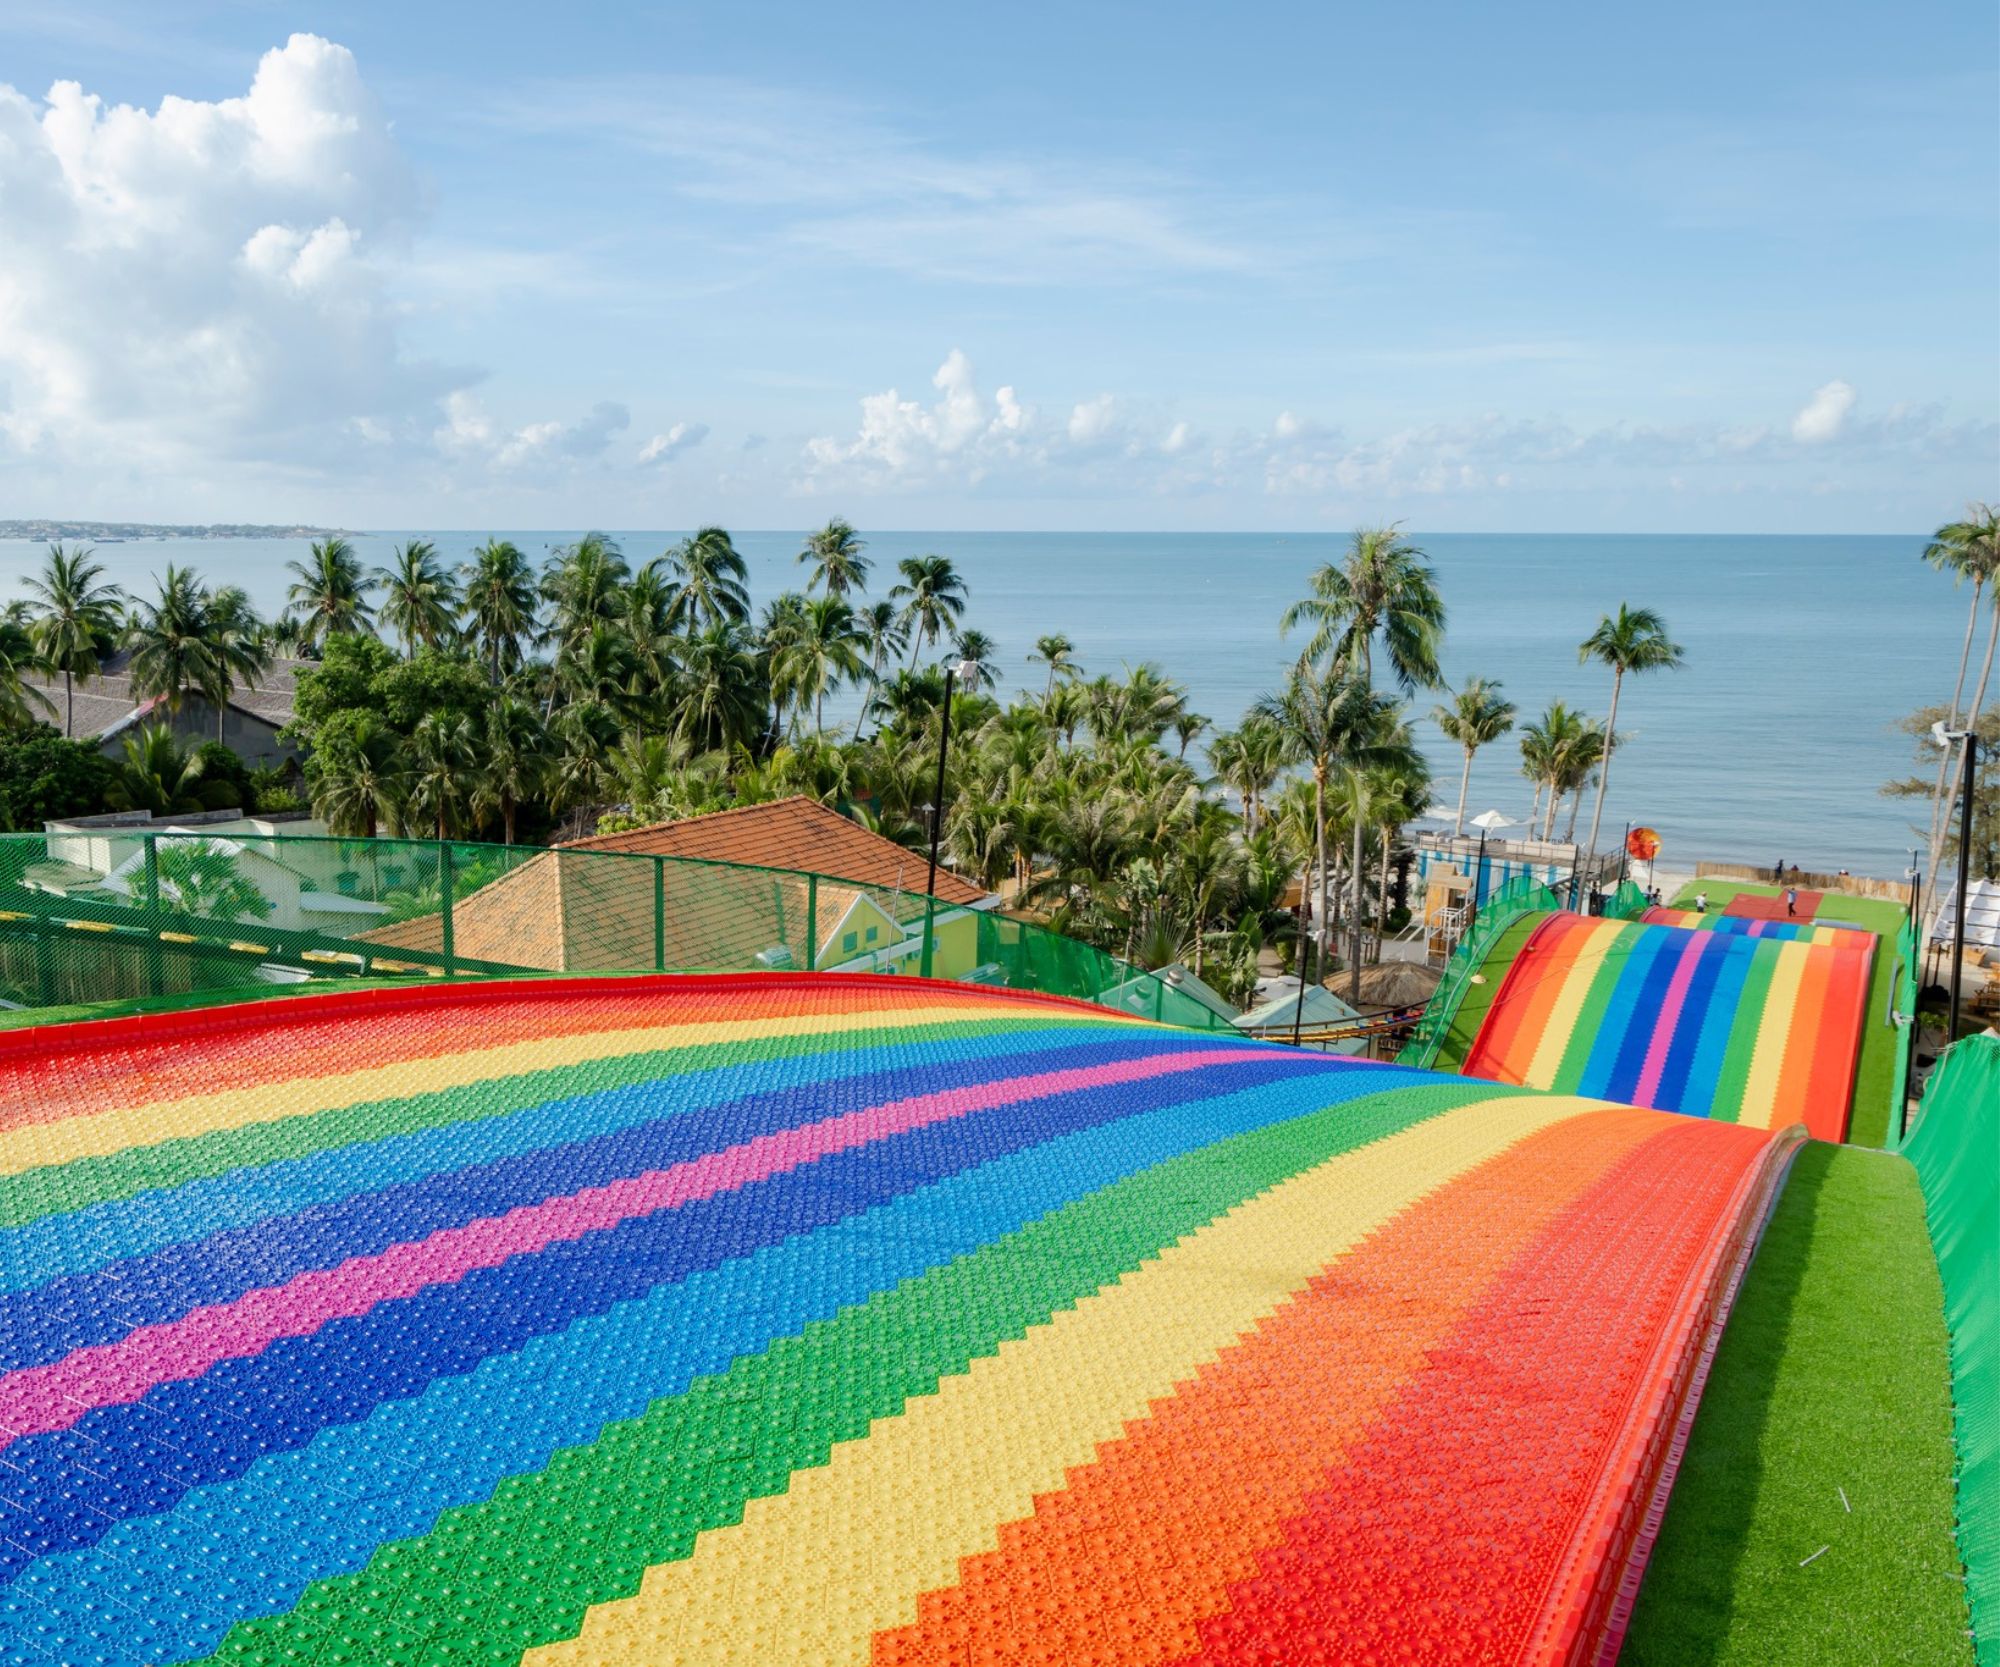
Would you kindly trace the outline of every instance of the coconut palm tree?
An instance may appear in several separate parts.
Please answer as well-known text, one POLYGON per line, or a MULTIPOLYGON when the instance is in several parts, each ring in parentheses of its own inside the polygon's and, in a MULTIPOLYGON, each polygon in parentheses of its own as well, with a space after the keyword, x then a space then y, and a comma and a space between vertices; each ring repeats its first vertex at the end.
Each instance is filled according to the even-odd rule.
POLYGON ((692 632, 722 624, 740 625, 750 617, 747 565, 725 529, 705 526, 666 554, 665 562, 676 583, 667 621, 675 631, 692 632))
POLYGON ((1340 562, 1323 564, 1311 577, 1311 595, 1288 608, 1281 621, 1282 634, 1303 626, 1312 629, 1303 657, 1336 670, 1344 667, 1372 689, 1373 643, 1380 634, 1394 679, 1406 693, 1443 684, 1437 656, 1446 618, 1433 571, 1422 551, 1390 527, 1357 530, 1347 554, 1340 562))
POLYGON ((597 625, 614 623, 625 616, 630 569, 616 541, 601 532, 591 532, 554 552, 541 578, 541 595, 550 606, 549 636, 557 656, 597 625))
MULTIPOLYGON (((1953 576, 1954 584, 1970 578, 1972 594, 1953 694, 1945 721, 1948 729, 1964 728, 1982 709, 1985 688, 1992 664, 1995 639, 2000 636, 2000 508, 1974 502, 1961 520, 1939 527, 1924 552, 1925 561, 1953 576), (1983 591, 1990 591, 1994 615, 1981 674, 1971 706, 1961 709, 1966 674, 1983 591)), ((1934 887, 1949 829, 1947 809, 1953 795, 1948 791, 1955 754, 1949 749, 1940 749, 1932 806, 1926 891, 1934 887)))
POLYGON ((1327 843, 1327 792, 1337 765, 1362 765, 1382 761, 1378 749, 1394 721, 1395 703, 1376 695, 1359 676, 1339 676, 1303 662, 1294 668, 1280 692, 1260 700, 1255 710, 1282 735, 1288 761, 1308 767, 1313 784, 1313 868, 1317 875, 1315 930, 1323 963, 1330 910, 1330 879, 1327 843))
POLYGON ((602 702, 576 699, 559 709, 550 727, 552 747, 545 788, 551 809, 569 815, 572 826, 579 832, 590 824, 594 810, 606 802, 610 762, 620 737, 616 714, 602 702))
POLYGON ((909 635, 895 603, 884 600, 868 604, 857 614, 857 627, 864 639, 868 665, 868 689, 856 727, 856 741, 861 740, 861 731, 870 712, 874 710, 883 670, 888 660, 901 650, 909 635))
POLYGON ((1053 693, 1057 680, 1071 681, 1081 676, 1081 669, 1075 658, 1073 642, 1066 636, 1058 633, 1037 637, 1034 653, 1027 657, 1031 663, 1039 661, 1047 664, 1048 672, 1044 695, 1045 700, 1053 693))
POLYGON ((128 666, 133 692, 139 699, 160 698, 170 712, 177 712, 188 692, 201 692, 216 686, 222 675, 216 647, 211 641, 208 597, 196 572, 168 564, 155 599, 138 604, 131 634, 132 654, 128 666))
POLYGON ((334 537, 310 544, 308 558, 287 563, 287 571, 297 576, 287 593, 288 604, 299 611, 302 646, 311 652, 330 634, 370 630, 374 617, 365 596, 371 584, 364 576, 359 557, 347 539, 334 537))
POLYGON ((250 604, 248 594, 239 586, 229 586, 203 595, 206 634, 210 650, 211 672, 201 690, 215 709, 217 741, 223 740, 228 699, 237 686, 253 688, 269 663, 266 632, 250 604))
POLYGON ((551 756, 551 742, 548 730, 533 703, 504 693, 487 710, 478 782, 473 799, 474 812, 482 816, 496 809, 501 817, 504 844, 514 845, 519 805, 538 796, 546 782, 551 756))
POLYGON ((1555 820, 1563 797, 1579 793, 1602 758, 1602 731, 1595 721, 1559 700, 1551 702, 1540 718, 1523 727, 1520 743, 1524 772, 1536 785, 1535 815, 1542 812, 1541 795, 1546 790, 1548 799, 1540 837, 1553 838, 1555 820))
POLYGON ((32 628, 35 647, 44 666, 63 675, 65 699, 64 735, 74 735, 74 679, 94 676, 115 638, 118 608, 124 597, 119 587, 102 583, 103 566, 91 559, 95 552, 87 548, 70 552, 59 542, 49 545, 41 576, 23 581, 40 612, 32 628))
POLYGON ((168 725, 150 724, 123 739, 121 759, 114 765, 108 793, 114 809, 150 812, 155 818, 227 808, 237 795, 229 782, 207 776, 206 761, 200 752, 184 749, 168 725))
POLYGON ((487 663, 490 681, 496 685, 522 662, 524 646, 534 635, 538 598, 534 572, 525 554, 509 540, 491 539, 473 551, 471 559, 461 568, 466 637, 487 663))
POLYGON ((1579 646, 1579 662, 1597 661, 1611 668, 1614 676, 1611 702, 1604 726, 1604 757, 1598 772, 1598 788, 1589 837, 1589 851, 1595 855, 1608 782, 1611 753, 1616 743, 1616 723, 1623 678, 1628 674, 1677 669, 1684 664, 1683 649, 1670 639, 1664 619, 1653 609, 1634 609, 1622 602, 1616 615, 1603 615, 1596 629, 1579 646))
POLYGON ((252 880, 239 873, 230 847, 208 838, 168 838, 155 841, 156 870, 162 901, 179 913, 225 921, 257 921, 274 913, 275 905, 252 880))
POLYGON ((889 591, 891 602, 901 602, 900 623, 910 632, 910 664, 913 668, 919 650, 931 646, 956 627, 968 599, 967 587, 948 557, 929 554, 902 560, 897 566, 902 580, 889 591))
POLYGON ((377 568, 372 576, 384 593, 380 611, 383 622, 395 630, 402 641, 405 659, 413 657, 419 647, 434 648, 453 639, 460 602, 457 581, 430 540, 413 539, 393 549, 390 566, 377 568))
POLYGON ((969 662, 974 669, 958 684, 966 693, 976 693, 993 687, 996 677, 994 664, 998 656, 997 645, 989 635, 976 629, 967 629, 956 634, 954 648, 961 662, 969 662))
POLYGON ((818 531, 809 535, 796 559, 802 564, 810 564, 813 569, 808 585, 808 591, 824 590, 828 596, 840 598, 865 590, 871 564, 862 552, 867 548, 852 526, 843 519, 834 518, 818 531))
POLYGON ((766 726, 770 690, 749 639, 740 626, 727 620, 715 622, 684 641, 676 697, 676 734, 697 750, 716 750, 754 744, 766 726))
POLYGON ((1453 837, 1462 836, 1472 762, 1477 751, 1513 728, 1517 707, 1502 697, 1498 680, 1475 678, 1467 682, 1449 703, 1435 707, 1432 716, 1443 734, 1462 747, 1464 762, 1453 837))
POLYGON ((374 713, 356 712, 344 722, 322 726, 304 766, 308 791, 314 811, 335 835, 374 838, 382 826, 399 827, 408 783, 407 762, 400 739, 374 713))
POLYGON ((408 747, 408 808, 412 817, 430 824, 439 842, 449 839, 463 830, 464 819, 481 787, 480 733, 469 713, 432 713, 425 715, 413 730, 408 747))
POLYGON ((23 729, 38 721, 43 714, 53 712, 53 705, 37 686, 26 679, 39 670, 43 665, 28 627, 11 612, 0 614, 0 730, 23 729))
POLYGON ((1177 739, 1177 758, 1184 761, 1189 746, 1205 732, 1212 728, 1212 721, 1206 716, 1184 709, 1175 715, 1169 725, 1177 739))
POLYGON ((790 641, 774 656, 773 690, 781 683, 801 706, 811 706, 815 736, 824 737, 823 702, 826 694, 844 682, 860 677, 867 666, 863 652, 866 640, 849 603, 838 593, 805 601, 790 641))

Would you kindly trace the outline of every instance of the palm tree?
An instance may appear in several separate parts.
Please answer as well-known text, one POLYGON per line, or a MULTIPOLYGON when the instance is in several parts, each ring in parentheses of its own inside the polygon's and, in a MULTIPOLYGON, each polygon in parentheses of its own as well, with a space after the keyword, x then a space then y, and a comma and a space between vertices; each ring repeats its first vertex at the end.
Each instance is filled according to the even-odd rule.
POLYGON ((550 736, 534 704, 511 695, 502 695, 487 711, 479 781, 474 794, 474 811, 482 816, 489 810, 497 810, 501 816, 504 844, 515 844, 517 808, 540 793, 546 780, 550 759, 550 736))
POLYGON ((1604 758, 1598 773, 1598 789, 1589 836, 1589 851, 1595 856, 1616 733, 1619 699, 1624 675, 1676 669, 1684 664, 1682 648, 1670 639, 1663 618, 1653 609, 1633 609, 1622 602, 1616 615, 1603 616, 1594 632, 1579 645, 1579 663, 1595 660, 1612 668, 1614 676, 1612 696, 1604 730, 1604 758))
POLYGON ((1394 703, 1373 693, 1359 676, 1336 676, 1304 662, 1294 668, 1282 690, 1259 701, 1255 710, 1282 735, 1288 761, 1308 766, 1313 780, 1313 854, 1318 879, 1314 929, 1323 962, 1328 925, 1330 886, 1327 845, 1327 788, 1336 765, 1375 763, 1381 738, 1393 721, 1394 703))
POLYGON ((407 787, 407 764, 400 739, 374 713, 356 712, 349 721, 321 727, 306 763, 306 781, 314 811, 335 835, 374 838, 382 825, 399 826, 407 787))
POLYGON ((453 638, 460 599, 456 580, 430 541, 412 539, 394 549, 389 567, 375 569, 374 580, 383 588, 382 620, 396 631, 403 644, 405 659, 413 657, 418 647, 433 648, 453 638))
POLYGON ((535 577, 527 557, 509 540, 491 539, 473 551, 471 560, 461 568, 467 637, 487 662, 490 680, 496 685, 522 662, 523 646, 535 631, 537 600, 535 577))
POLYGON ((974 669, 958 685, 967 693, 975 693, 993 686, 996 676, 992 668, 998 653, 997 644, 985 633, 975 629, 968 629, 956 634, 954 646, 961 662, 969 662, 974 669))
POLYGON ((753 744, 765 727, 769 692, 754 651, 740 625, 719 620, 684 641, 676 704, 676 733, 696 750, 713 750, 753 744))
POLYGON ((1169 727, 1174 731, 1177 742, 1177 757, 1184 761, 1189 746, 1213 725, 1209 717, 1190 711, 1184 710, 1171 719, 1169 727))
POLYGON ((1438 655, 1446 611, 1437 590, 1434 571, 1421 551, 1392 527, 1357 530, 1347 555, 1341 562, 1324 564, 1311 576, 1312 595, 1292 605, 1281 619, 1281 633, 1306 624, 1313 630, 1303 658, 1350 671, 1371 689, 1373 642, 1380 633, 1394 678, 1405 693, 1443 685, 1438 655))
POLYGON ((41 668, 42 663, 28 628, 10 611, 0 615, 0 729, 12 730, 25 728, 38 720, 41 714, 54 711, 52 704, 37 686, 26 679, 41 668))
POLYGON ((155 818, 227 808, 237 794, 228 782, 206 777, 206 762, 200 752, 184 750, 168 725, 154 723, 123 739, 121 760, 115 764, 109 792, 114 809, 149 811, 155 818))
POLYGON ((933 645, 945 634, 956 627, 968 599, 967 588, 949 558, 933 554, 904 559, 897 566, 903 580, 890 590, 890 601, 901 601, 900 623, 910 631, 911 667, 922 647, 933 645))
MULTIPOLYGON (((1924 551, 1925 561, 1953 576, 1954 584, 1968 578, 1972 581, 1972 595, 1952 699, 1946 715, 1946 727, 1954 730, 1973 722, 1982 709, 1985 688, 1992 665, 1995 639, 2000 636, 2000 508, 1977 502, 1969 506, 1965 518, 1939 528, 1924 551), (1983 667, 1971 706, 1960 712, 1966 673, 1983 590, 1993 585, 1994 616, 1983 667)), ((1941 748, 1933 796, 1926 890, 1934 888, 1948 830, 1946 808, 1952 798, 1947 790, 1954 754, 1941 748)))
POLYGON ((359 558, 346 538, 334 537, 311 544, 307 560, 289 562, 286 569, 297 577, 287 592, 288 603, 299 610, 302 647, 312 651, 330 634, 368 631, 374 620, 365 596, 370 583, 364 578, 359 558))
POLYGON ((871 564, 861 553, 867 548, 852 526, 843 519, 834 518, 818 531, 809 535, 797 558, 800 563, 812 565, 813 569, 808 586, 809 590, 824 590, 829 597, 841 598, 864 590, 871 564))
POLYGON ((240 586, 229 586, 203 595, 206 634, 211 651, 212 671, 202 691, 215 708, 217 741, 224 739, 224 723, 229 697, 238 685, 255 689, 258 677, 268 666, 267 632, 251 607, 248 595, 240 586))
POLYGON ((1462 835, 1472 762, 1476 751, 1512 729, 1518 708, 1502 697, 1498 680, 1475 678, 1466 683, 1449 704, 1434 707, 1432 717, 1446 737, 1462 746, 1464 762, 1453 837, 1462 835))
POLYGON ((1540 837, 1552 838, 1555 820, 1563 797, 1580 791, 1601 762, 1603 731, 1595 721, 1559 700, 1551 702, 1540 718, 1523 727, 1520 743, 1524 772, 1536 785, 1535 812, 1540 813, 1543 790, 1549 795, 1540 837))
POLYGON ((742 623, 749 618, 748 568, 726 530, 714 526, 701 528, 664 557, 676 583, 668 614, 668 624, 676 631, 693 632, 705 626, 742 623))
POLYGON ((611 623, 623 618, 627 607, 626 587, 631 572, 616 541, 603 533, 591 532, 554 553, 542 576, 541 593, 551 606, 550 635, 557 656, 597 625, 611 623))
POLYGON ((864 637, 868 661, 869 686, 856 727, 856 741, 868 715, 875 707, 883 668, 888 658, 900 651, 908 635, 895 604, 885 600, 868 604, 857 617, 857 627, 864 637))
POLYGON ((462 815, 470 809, 482 783, 479 754, 480 734, 469 714, 432 713, 421 718, 411 736, 408 748, 408 807, 412 816, 430 822, 439 841, 450 839, 462 826, 462 815))
POLYGON ((1059 633, 1046 635, 1037 638, 1034 652, 1028 658, 1030 662, 1041 661, 1048 665, 1048 675, 1044 693, 1044 701, 1052 694, 1058 679, 1069 681, 1081 676, 1081 669, 1074 656, 1074 645, 1068 637, 1059 633))
POLYGON ((177 712, 187 693, 214 689, 223 676, 216 646, 210 641, 209 599, 194 571, 168 564, 155 599, 138 605, 131 636, 132 654, 128 668, 135 697, 162 699, 169 712, 177 712))
POLYGON ((859 677, 866 667, 862 651, 866 640, 847 601, 836 593, 806 601, 797 619, 796 633, 774 660, 773 679, 774 689, 781 683, 799 704, 812 707, 815 735, 824 736, 823 697, 842 682, 859 677))
POLYGON ((276 906, 253 881, 238 872, 231 848, 208 838, 168 838, 155 842, 155 859, 161 897, 178 913, 225 921, 261 920, 274 912, 276 906))
POLYGON ((559 813, 568 812, 577 830, 589 824, 590 812, 605 802, 609 763, 619 739, 616 715, 601 702, 577 699, 560 708, 551 726, 553 748, 545 784, 550 806, 559 813))
POLYGON ((76 678, 87 679, 96 673, 115 636, 117 609, 124 596, 118 587, 100 583, 104 570, 88 548, 71 553, 60 542, 50 544, 41 577, 24 580, 26 588, 39 605, 40 614, 31 631, 42 664, 63 674, 65 697, 64 735, 74 735, 73 683, 76 678))

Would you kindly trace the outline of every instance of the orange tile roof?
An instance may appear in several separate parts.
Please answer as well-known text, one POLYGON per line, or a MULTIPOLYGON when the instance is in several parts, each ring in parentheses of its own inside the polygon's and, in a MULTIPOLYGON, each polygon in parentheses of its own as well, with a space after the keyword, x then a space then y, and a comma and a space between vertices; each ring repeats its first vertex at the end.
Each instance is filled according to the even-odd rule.
MULTIPOLYGON (((872 832, 808 796, 795 797, 570 842, 559 849, 632 852, 816 872, 887 889, 922 894, 927 858, 872 832)), ((981 887, 939 867, 934 894, 943 901, 969 906, 988 895, 981 887)))

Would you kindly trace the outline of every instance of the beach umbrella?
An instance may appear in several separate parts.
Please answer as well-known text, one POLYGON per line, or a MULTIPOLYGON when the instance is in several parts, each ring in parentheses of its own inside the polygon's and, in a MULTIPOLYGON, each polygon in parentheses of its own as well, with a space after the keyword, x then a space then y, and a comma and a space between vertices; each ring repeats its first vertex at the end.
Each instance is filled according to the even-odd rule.
POLYGON ((1507 816, 1497 809, 1490 809, 1471 819, 1470 825, 1487 832, 1496 831, 1501 828, 1520 825, 1518 819, 1507 816))
POLYGON ((1360 998, 1364 1005, 1382 1008, 1403 1008, 1428 1003, 1441 978, 1441 970, 1420 962, 1385 961, 1362 970, 1360 998))

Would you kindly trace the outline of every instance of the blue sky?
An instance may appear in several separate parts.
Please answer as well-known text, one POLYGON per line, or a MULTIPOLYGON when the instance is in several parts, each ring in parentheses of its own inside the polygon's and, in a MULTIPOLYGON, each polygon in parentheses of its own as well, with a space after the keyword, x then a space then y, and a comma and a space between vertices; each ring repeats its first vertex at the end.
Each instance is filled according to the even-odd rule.
POLYGON ((1992 122, 2000 44, 1989 4, 1634 7, 1341 5, 708 6, 64 4, 12 0, 0 22, 0 241, 27 256, 0 264, 0 493, 16 512, 185 519, 311 518, 358 526, 800 526, 838 512, 876 528, 1329 528, 1398 517, 1432 530, 1911 530, 1931 525, 2000 481, 2000 157, 1992 122))

